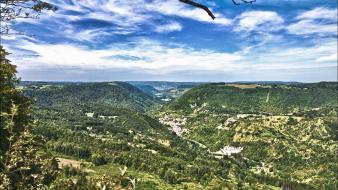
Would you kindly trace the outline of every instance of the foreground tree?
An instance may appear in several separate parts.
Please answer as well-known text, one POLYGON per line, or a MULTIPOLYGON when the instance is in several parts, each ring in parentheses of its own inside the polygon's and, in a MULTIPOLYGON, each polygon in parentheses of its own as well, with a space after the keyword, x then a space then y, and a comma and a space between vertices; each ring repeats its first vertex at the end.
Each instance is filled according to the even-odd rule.
POLYGON ((58 171, 57 161, 53 158, 41 153, 38 153, 38 147, 42 146, 43 140, 31 134, 28 129, 32 126, 29 107, 30 103, 29 99, 22 95, 20 91, 14 87, 18 81, 16 74, 16 67, 5 57, 9 54, 0 45, 0 130, 0 189, 27 189, 40 188, 43 186, 49 185, 55 178, 58 171))
POLYGON ((0 46, 0 103, 0 139, 1 137, 0 146, 0 154, 7 152, 12 144, 17 141, 19 134, 25 131, 26 127, 30 121, 29 110, 29 99, 21 95, 19 90, 15 89, 15 85, 18 81, 16 74, 16 66, 11 64, 9 60, 6 57, 8 54, 2 46, 0 46))
MULTIPOLYGON (((22 95, 21 91, 16 89, 16 85, 19 81, 16 75, 16 66, 11 64, 7 57, 8 54, 0 44, 0 189, 39 189, 48 186, 55 178, 58 172, 58 165, 56 159, 38 151, 44 141, 36 136, 32 135, 29 130, 32 126, 32 121, 30 115, 31 112, 29 108, 30 104, 29 99, 22 95)), ((9 30, 10 22, 18 18, 36 18, 42 10, 46 9, 51 10, 56 8, 45 2, 37 0, 0 0, 0 6, 1 20, 0 35, 9 34, 9 30)))

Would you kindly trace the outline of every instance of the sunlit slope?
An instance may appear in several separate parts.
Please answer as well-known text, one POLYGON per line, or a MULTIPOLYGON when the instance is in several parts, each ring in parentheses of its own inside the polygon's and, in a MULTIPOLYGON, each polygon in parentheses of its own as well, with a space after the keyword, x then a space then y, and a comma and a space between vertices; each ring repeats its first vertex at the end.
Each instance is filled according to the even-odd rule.
MULTIPOLYGON (((212 153, 232 147, 241 151, 232 155, 238 160, 244 160, 246 167, 245 171, 250 171, 262 177, 271 177, 287 181, 297 182, 308 185, 316 189, 335 189, 337 182, 337 175, 338 161, 336 156, 338 131, 337 114, 337 83, 318 83, 314 84, 287 84, 271 85, 243 84, 208 84, 195 87, 176 100, 166 105, 157 115, 172 123, 183 120, 185 124, 180 124, 183 138, 196 142, 212 153)), ((291 189, 302 189, 293 185, 291 189)), ((222 159, 228 159, 227 155, 222 159)))
POLYGON ((157 104, 157 101, 129 84, 115 82, 111 83, 41 83, 24 85, 24 92, 35 98, 33 108, 36 125, 34 133, 44 136, 48 150, 57 157, 74 159, 86 163, 86 169, 94 170, 87 175, 99 176, 103 174, 110 175, 112 170, 117 171, 125 166, 138 180, 138 189, 280 189, 285 186, 294 189, 334 189, 337 183, 336 176, 337 160, 335 156, 337 145, 336 96, 336 83, 263 85, 253 84, 211 84, 195 87, 169 103, 146 114, 142 112, 157 104), (240 150, 235 153, 222 155, 215 153, 228 147, 240 150), (181 127, 182 135, 178 135, 172 126, 181 127), (152 104, 143 104, 149 100, 152 104))
POLYGON ((290 85, 281 85, 233 84, 227 84, 217 83, 215 84, 208 84, 199 86, 192 89, 187 92, 175 101, 168 105, 168 108, 174 110, 181 110, 190 113, 196 111, 202 107, 206 110, 217 112, 238 113, 251 113, 264 112, 274 114, 284 114, 314 109, 325 106, 337 105, 337 83, 298 84, 290 85))

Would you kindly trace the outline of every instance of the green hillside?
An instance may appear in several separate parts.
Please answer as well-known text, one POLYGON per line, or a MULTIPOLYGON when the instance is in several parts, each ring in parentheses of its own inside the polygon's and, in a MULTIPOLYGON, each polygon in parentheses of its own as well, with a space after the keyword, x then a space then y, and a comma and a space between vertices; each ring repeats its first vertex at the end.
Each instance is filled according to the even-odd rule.
MULTIPOLYGON (((310 185, 304 189, 337 189, 337 177, 338 161, 336 156, 338 134, 337 111, 337 83, 295 84, 281 84, 277 85, 271 84, 264 85, 250 84, 221 84, 217 83, 198 86, 190 90, 179 98, 163 107, 161 111, 156 112, 155 115, 168 123, 175 123, 179 125, 182 138, 195 142, 212 154, 224 150, 228 151, 232 148, 239 151, 230 156, 226 155, 219 157, 226 160, 234 157, 237 161, 246 165, 246 171, 250 171, 262 177, 268 177, 289 181, 298 182, 310 185)), ((291 185, 290 189, 302 189, 291 185)))
POLYGON ((204 107, 203 109, 222 113, 254 113, 263 112, 275 114, 285 114, 294 112, 303 111, 315 108, 332 105, 337 105, 337 83, 298 84, 290 85, 267 85, 245 84, 229 84, 218 83, 214 84, 207 84, 196 87, 190 90, 167 107, 173 110, 181 110, 184 112, 192 112, 198 108, 204 107))
MULTIPOLYGON (((33 131, 35 135, 41 136, 46 140, 45 151, 60 159, 60 164, 73 163, 77 168, 62 166, 59 182, 68 179, 80 180, 105 176, 114 177, 119 174, 119 168, 127 167, 129 178, 137 179, 136 189, 211 189, 245 189, 274 190, 288 188, 299 190, 324 189, 334 190, 337 184, 337 159, 334 154, 337 149, 337 120, 336 83, 302 84, 204 84, 196 87, 190 86, 183 86, 178 98, 161 107, 158 100, 129 84, 121 82, 105 83, 65 83, 29 82, 21 84, 24 93, 33 99, 33 116, 36 126, 33 131)), ((54 188, 64 187, 61 185, 54 188)))
POLYGON ((37 106, 41 107, 66 108, 80 108, 97 106, 98 107, 102 106, 116 108, 125 108, 140 111, 145 111, 156 105, 158 102, 151 96, 145 93, 139 89, 127 83, 121 82, 88 83, 46 83, 42 82, 38 83, 30 82, 29 84, 25 83, 23 87, 24 94, 33 100, 37 106))
POLYGON ((152 86, 151 85, 143 84, 136 84, 138 85, 133 85, 149 95, 154 96, 157 92, 158 94, 158 90, 152 86))

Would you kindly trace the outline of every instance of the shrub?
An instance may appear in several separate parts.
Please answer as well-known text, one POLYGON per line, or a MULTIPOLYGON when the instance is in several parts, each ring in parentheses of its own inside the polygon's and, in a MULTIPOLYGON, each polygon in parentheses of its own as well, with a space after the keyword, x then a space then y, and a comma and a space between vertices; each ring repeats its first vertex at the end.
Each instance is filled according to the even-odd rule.
POLYGON ((107 164, 107 161, 105 157, 101 155, 94 154, 91 159, 93 164, 96 166, 104 165, 107 164))

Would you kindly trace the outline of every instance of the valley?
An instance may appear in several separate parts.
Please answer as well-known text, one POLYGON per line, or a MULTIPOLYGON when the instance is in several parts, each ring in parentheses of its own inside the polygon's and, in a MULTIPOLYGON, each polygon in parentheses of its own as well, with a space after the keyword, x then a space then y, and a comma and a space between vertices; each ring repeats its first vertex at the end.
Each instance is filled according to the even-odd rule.
POLYGON ((45 151, 58 158, 62 167, 63 177, 76 180, 82 177, 117 176, 125 166, 129 178, 135 180, 135 189, 268 189, 275 190, 287 187, 294 189, 336 189, 338 161, 336 155, 338 137, 337 104, 337 83, 266 83, 262 82, 244 83, 209 83, 145 82, 57 83, 48 82, 22 82, 16 87, 32 100, 32 107, 34 122, 33 132, 46 140, 45 151))

